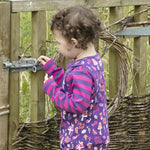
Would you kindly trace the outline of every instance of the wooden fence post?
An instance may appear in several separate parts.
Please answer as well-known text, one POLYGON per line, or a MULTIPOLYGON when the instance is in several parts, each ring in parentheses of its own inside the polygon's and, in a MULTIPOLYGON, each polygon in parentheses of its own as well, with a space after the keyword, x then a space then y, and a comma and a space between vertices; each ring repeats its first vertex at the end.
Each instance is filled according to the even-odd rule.
MULTIPOLYGON (((147 49, 148 37, 135 37, 134 40, 134 46, 133 63, 133 75, 134 79, 133 86, 133 95, 135 96, 144 95, 146 92, 146 86, 147 68, 147 59, 148 51, 147 49)), ((146 132, 144 129, 142 130, 137 131, 137 136, 135 140, 136 140, 139 146, 139 149, 141 148, 142 150, 142 147, 140 147, 145 141, 141 141, 141 138, 146 136, 146 132)), ((147 21, 147 12, 146 12, 139 15, 135 16, 135 22, 147 21)), ((136 6, 135 9, 135 13, 145 9, 148 7, 144 6, 136 6)), ((139 112, 140 113, 139 120, 143 119, 144 121, 146 115, 144 111, 143 114, 143 115, 139 112), (142 116, 143 118, 140 117, 142 116)), ((144 102, 145 100, 146 99, 142 99, 138 100, 135 100, 135 102, 144 102)))
MULTIPOLYGON (((120 79, 120 62, 118 53, 113 49, 115 48, 110 48, 109 55, 109 96, 110 98, 114 98, 118 91, 120 79)), ((110 24, 114 23, 115 22, 123 17, 123 8, 121 7, 111 7, 110 10, 110 24)), ((111 28, 112 31, 118 31, 116 30, 120 29, 120 25, 116 25, 111 28)))
MULTIPOLYGON (((133 91, 134 95, 138 95, 145 94, 146 92, 146 84, 147 68, 147 53, 148 55, 147 46, 148 38, 146 37, 135 37, 134 40, 134 50, 133 63, 133 67, 135 83, 133 83, 133 91)), ((135 16, 135 22, 146 21, 147 21, 147 12, 146 12, 139 15, 135 16)), ((144 6, 136 6, 135 9, 135 13, 147 8, 144 6)))
MULTIPOLYGON (((45 115, 45 95, 42 89, 44 81, 44 71, 40 71, 36 73, 31 73, 31 110, 31 121, 37 121, 43 119, 44 119, 45 115)), ((45 55, 45 51, 46 45, 45 47, 46 37, 46 12, 32 12, 32 57, 34 58, 38 58, 41 54, 44 55, 45 55)))
MULTIPOLYGON (((9 150, 13 150, 14 148, 15 147, 11 145, 12 141, 12 140, 16 135, 19 124, 19 73, 12 73, 10 70, 9 83, 9 101, 10 107, 9 124, 9 150)), ((11 13, 11 36, 10 55, 10 61, 14 61, 18 60, 19 53, 20 39, 20 14, 18 13, 11 13)))
MULTIPOLYGON (((120 82, 120 60, 118 52, 117 52, 112 46, 109 51, 109 97, 114 99, 118 91, 120 82)), ((114 128, 114 120, 116 120, 118 119, 116 115, 111 116, 110 121, 109 119, 110 135, 111 140, 110 145, 110 150, 111 148, 111 142, 114 147, 114 144, 116 148, 119 149, 123 149, 125 148, 125 144, 122 139, 123 139, 122 137, 125 137, 126 133, 126 129, 124 128, 124 124, 125 120, 123 114, 122 116, 120 111, 120 116, 121 121, 116 124, 114 128), (120 138, 115 138, 117 137, 121 137, 120 138), (116 137, 114 135, 115 132, 116 137), (117 141, 115 140, 117 139, 117 141)), ((110 24, 114 23, 115 22, 123 17, 123 8, 121 7, 111 7, 110 10, 110 24)), ((111 31, 115 31, 120 29, 120 25, 116 25, 111 28, 111 31)), ((118 39, 122 40, 121 38, 118 39)))
POLYGON ((9 111, 8 98, 8 88, 9 82, 8 77, 9 79, 9 73, 8 71, 4 71, 2 70, 3 66, 2 61, 9 58, 10 38, 10 3, 8 2, 0 2, 0 149, 3 150, 7 150, 8 132, 8 115, 9 111))

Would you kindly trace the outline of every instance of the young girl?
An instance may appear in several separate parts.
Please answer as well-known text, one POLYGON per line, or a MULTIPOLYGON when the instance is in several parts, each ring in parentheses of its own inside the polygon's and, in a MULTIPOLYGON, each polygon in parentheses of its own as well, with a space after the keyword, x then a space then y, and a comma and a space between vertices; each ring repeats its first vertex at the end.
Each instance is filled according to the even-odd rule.
POLYGON ((84 7, 80 6, 75 6, 64 9, 60 11, 53 17, 51 29, 57 42, 58 51, 62 53, 66 58, 74 60, 67 66, 66 72, 61 68, 57 68, 54 63, 53 59, 45 56, 40 56, 39 60, 43 67, 50 77, 44 84, 43 89, 49 96, 54 103, 61 109, 60 141, 60 146, 61 150, 106 150, 108 144, 110 140, 109 134, 106 97, 103 64, 99 54, 95 52, 94 43, 95 39, 98 38, 99 34, 101 31, 101 23, 90 10, 84 7))

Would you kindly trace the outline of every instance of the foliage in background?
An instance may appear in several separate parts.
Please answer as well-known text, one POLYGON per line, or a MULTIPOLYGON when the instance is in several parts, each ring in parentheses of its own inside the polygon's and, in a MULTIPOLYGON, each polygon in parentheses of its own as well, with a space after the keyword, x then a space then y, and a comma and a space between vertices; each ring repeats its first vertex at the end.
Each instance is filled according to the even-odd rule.
MULTIPOLYGON (((22 122, 31 120, 30 119, 30 100, 31 95, 30 91, 31 87, 30 79, 31 81, 30 73, 28 72, 22 72, 24 73, 20 73, 20 121, 22 122)), ((21 18, 20 23, 21 21, 20 28, 20 56, 23 52, 31 42, 31 13, 29 12, 24 12, 22 13, 21 14, 21 18)), ((104 25, 104 26, 108 26, 109 24, 109 9, 107 8, 99 8, 98 10, 98 14, 104 25)), ((46 12, 47 18, 47 22, 46 27, 47 31, 46 38, 48 40, 54 40, 54 38, 51 32, 50 27, 50 23, 51 18, 56 11, 46 12)), ((103 58, 104 65, 105 71, 105 75, 107 94, 109 93, 108 92, 109 70, 108 62, 109 64, 109 59, 108 52, 103 58)), ((45 100, 46 106, 47 106, 45 111, 46 113, 46 118, 52 116, 55 112, 55 110, 53 105, 47 95, 46 98, 46 102, 45 100)), ((57 50, 56 49, 56 44, 47 42, 46 45, 46 55, 49 57, 54 57, 55 54, 57 50)), ((150 85, 150 47, 149 45, 148 51, 148 55, 147 70, 148 74, 147 79, 147 85, 149 85, 150 85)), ((133 38, 124 38, 123 41, 126 45, 132 49, 133 49, 133 38)), ((105 45, 104 41, 99 40, 99 49, 98 51, 101 55, 105 45)), ((129 95, 132 91, 132 76, 130 72, 129 79, 129 87, 127 95, 128 93, 129 95)), ((124 16, 132 9, 134 9, 131 7, 124 7, 124 16)), ((31 49, 29 49, 26 53, 26 55, 30 55, 31 57, 31 49)), ((130 59, 132 60, 132 56, 133 52, 129 52, 130 59)), ((150 86, 148 86, 147 91, 148 92, 150 92, 150 86)))
POLYGON ((30 120, 30 113, 29 104, 31 95, 30 90, 31 90, 30 77, 30 73, 28 72, 20 72, 20 94, 19 92, 20 96, 19 98, 20 102, 19 100, 20 104, 19 115, 20 122, 25 122, 30 120))
MULTIPOLYGON (((21 72, 20 75, 20 93, 19 98, 20 102, 19 117, 20 122, 22 122, 29 121, 30 115, 29 103, 31 95, 30 91, 31 87, 30 80, 31 80, 30 76, 30 72, 21 72)), ((29 12, 23 12, 25 13, 20 13, 20 47, 19 54, 21 55, 23 52, 31 42, 31 13, 29 12)), ((26 53, 26 55, 31 55, 31 49, 29 49, 26 53)))
MULTIPOLYGON (((56 13, 56 10, 52 11, 49 11, 51 12, 47 11, 46 16, 46 30, 47 28, 46 39, 49 40, 55 40, 50 28, 51 24, 51 20, 52 16, 56 13)), ((55 43, 51 43, 47 42, 46 45, 46 55, 49 57, 54 57, 55 54, 57 50, 56 48, 56 44, 55 43)))
MULTIPOLYGON (((28 46, 31 42, 31 26, 32 28, 31 21, 31 12, 24 12, 20 13, 20 56, 23 52, 28 46)), ((31 48, 28 48, 30 49, 26 52, 26 56, 27 55, 31 56, 31 48)))

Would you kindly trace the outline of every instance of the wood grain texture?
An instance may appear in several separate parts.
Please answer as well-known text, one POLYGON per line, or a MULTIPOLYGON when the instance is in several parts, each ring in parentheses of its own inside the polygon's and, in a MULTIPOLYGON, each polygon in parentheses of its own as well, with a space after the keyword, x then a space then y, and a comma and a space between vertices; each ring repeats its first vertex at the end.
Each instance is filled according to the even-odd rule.
POLYGON ((8 79, 9 73, 8 71, 5 72, 1 69, 3 68, 2 61, 7 58, 9 58, 10 39, 10 3, 6 3, 4 2, 0 4, 0 149, 3 150, 7 150, 8 132, 8 117, 9 107, 7 107, 8 105, 8 87, 9 83, 8 79))
MULTIPOLYGON (((134 46, 133 63, 133 68, 135 79, 134 77, 135 81, 133 84, 133 91, 134 95, 141 95, 146 93, 146 84, 147 68, 147 63, 148 47, 148 38, 146 37, 135 37, 134 40, 134 46)), ((147 21, 148 17, 147 11, 135 17, 135 22, 147 21)), ((135 8, 135 12, 138 12, 147 8, 148 7, 140 6, 136 6, 135 8)))
MULTIPOLYGON (((31 121, 37 121, 43 119, 44 119, 45 115, 45 95, 42 88, 43 87, 44 79, 44 71, 40 71, 36 73, 31 73, 31 121)), ((41 54, 45 55, 46 45, 45 47, 46 35, 46 12, 32 12, 32 57, 34 58, 38 58, 41 54)))
MULTIPOLYGON (((136 96, 143 95, 146 93, 146 89, 147 69, 147 64, 148 46, 148 37, 135 37, 134 40, 134 44, 133 61, 133 74, 134 78, 133 85, 133 95, 136 96)), ((137 141, 139 146, 139 150, 140 149, 144 148, 141 146, 145 144, 145 141, 140 139, 142 138, 140 137, 146 137, 147 135, 148 134, 146 130, 138 130, 137 133, 137 141)), ((148 17, 148 13, 146 12, 135 17, 135 22, 147 21, 148 17)), ((141 115, 142 116, 142 120, 145 120, 149 118, 145 117, 148 115, 148 112, 144 111, 140 113, 139 119, 138 117, 137 120, 141 119, 141 115)), ((135 8, 135 12, 138 12, 147 8, 148 7, 140 6, 136 6, 135 8)), ((141 102, 145 103, 146 99, 135 99, 134 102, 138 102, 141 103, 141 102)))
POLYGON ((70 6, 77 5, 89 5, 87 6, 97 8, 102 7, 110 7, 125 6, 134 5, 132 6, 141 5, 150 5, 150 0, 116 0, 29 0, 22 0, 24 1, 18 0, 11 0, 12 6, 12 12, 32 11, 36 11, 49 10, 59 9, 70 6))
MULTIPOLYGON (((19 73, 12 73, 10 70, 9 81, 9 103, 11 107, 10 107, 9 124, 9 143, 12 143, 12 137, 13 139, 16 135, 19 124, 19 73)), ((18 60, 19 53, 20 39, 20 14, 18 13, 11 13, 11 37, 10 54, 10 61, 14 61, 18 60)), ((16 147, 11 146, 11 144, 9 144, 9 150, 12 150, 16 147)))
MULTIPOLYGON (((111 98, 115 97, 118 91, 118 90, 120 83, 120 60, 119 55, 116 50, 112 47, 111 49, 110 47, 109 54, 109 94, 110 98, 111 98)), ((115 22, 123 17, 123 11, 122 7, 111 7, 110 10, 110 24, 114 23, 115 22)), ((110 29, 113 31, 114 31, 118 30, 120 27, 120 25, 117 25, 110 29)))

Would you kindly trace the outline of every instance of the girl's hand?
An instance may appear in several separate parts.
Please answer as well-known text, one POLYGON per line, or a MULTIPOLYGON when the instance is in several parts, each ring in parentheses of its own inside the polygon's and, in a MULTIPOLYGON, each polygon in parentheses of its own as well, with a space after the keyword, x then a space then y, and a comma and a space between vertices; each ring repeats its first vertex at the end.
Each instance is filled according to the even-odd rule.
POLYGON ((43 65, 44 65, 51 59, 46 56, 41 55, 38 59, 39 62, 43 65))

